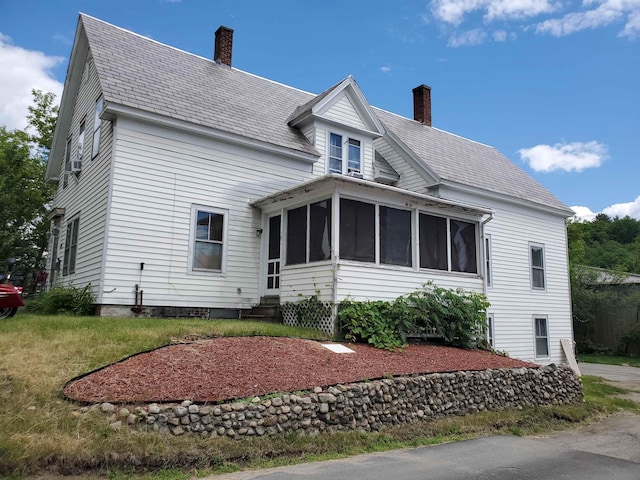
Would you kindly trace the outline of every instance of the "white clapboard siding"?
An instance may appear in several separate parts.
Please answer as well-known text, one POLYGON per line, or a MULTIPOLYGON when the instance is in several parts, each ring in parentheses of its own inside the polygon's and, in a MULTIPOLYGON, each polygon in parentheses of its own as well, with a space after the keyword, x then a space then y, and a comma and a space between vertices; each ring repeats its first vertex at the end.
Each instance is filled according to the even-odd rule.
MULTIPOLYGON (((566 361, 562 352, 560 342, 561 338, 573 339, 567 253, 566 225, 562 216, 522 207, 496 200, 483 199, 482 203, 495 209, 494 218, 486 224, 485 232, 491 236, 492 286, 487 289, 487 297, 491 304, 489 310, 494 316, 495 349, 508 351, 511 356, 540 363, 561 362, 566 361), (532 291, 529 252, 530 243, 544 245, 546 291, 532 291), (549 358, 535 358, 534 315, 545 316, 548 320, 550 354, 549 358)), ((450 191, 440 192, 444 195, 457 197, 463 200, 472 200, 468 195, 463 196, 450 191)))
POLYGON ((375 150, 378 151, 399 175, 399 179, 395 186, 408 190, 420 193, 425 193, 426 187, 426 183, 423 177, 419 175, 417 171, 402 158, 395 149, 390 146, 384 139, 375 139, 374 144, 375 150))
POLYGON ((104 283, 103 304, 133 304, 133 293, 136 283, 144 292, 144 304, 220 308, 248 308, 259 301, 260 241, 255 232, 261 225, 260 211, 248 205, 251 201, 312 178, 311 167, 306 164, 160 128, 137 125, 127 121, 120 121, 116 140, 108 244, 104 283), (226 271, 222 273, 189 272, 189 253, 192 239, 191 210, 193 204, 227 211, 226 271), (142 261, 145 269, 139 269, 142 261))
POLYGON ((425 283, 432 281, 435 285, 445 288, 460 289, 482 293, 483 286, 482 279, 478 276, 465 274, 441 273, 434 271, 418 271, 406 268, 396 268, 389 266, 377 266, 370 264, 343 261, 338 263, 337 276, 338 281, 337 300, 341 301, 347 298, 363 301, 368 300, 385 300, 389 301, 422 288, 425 283))
POLYGON ((342 124, 364 130, 368 130, 366 124, 364 123, 356 110, 346 94, 343 93, 343 95, 325 111, 320 114, 326 118, 342 124))
MULTIPOLYGON (((64 284, 72 284, 76 286, 91 284, 93 294, 97 298, 100 291, 100 273, 102 264, 109 185, 108 180, 110 165, 113 130, 111 122, 101 121, 100 151, 96 158, 91 158, 93 138, 95 104, 101 93, 99 84, 92 58, 90 56, 85 64, 84 80, 80 85, 68 134, 72 137, 71 158, 75 158, 78 147, 79 130, 81 122, 85 121, 82 167, 80 174, 69 174, 66 188, 64 185, 64 172, 65 164, 63 160, 59 176, 60 180, 54 197, 53 206, 65 208, 65 215, 61 222, 58 255, 62 266, 66 241, 66 226, 69 221, 79 216, 79 231, 75 273, 64 276, 59 272, 57 278, 64 284)), ((51 262, 55 264, 57 259, 52 258, 51 262)))
POLYGON ((283 266, 281 273, 280 286, 280 297, 282 302, 291 301, 299 301, 301 297, 317 296, 320 301, 333 301, 333 265, 327 262, 315 263, 310 263, 303 266, 283 266))

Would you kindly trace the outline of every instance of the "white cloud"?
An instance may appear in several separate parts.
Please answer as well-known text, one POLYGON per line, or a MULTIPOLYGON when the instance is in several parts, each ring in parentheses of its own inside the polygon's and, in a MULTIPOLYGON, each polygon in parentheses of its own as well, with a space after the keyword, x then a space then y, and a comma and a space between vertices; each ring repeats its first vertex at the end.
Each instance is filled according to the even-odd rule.
POLYGON ((640 35, 640 8, 638 10, 630 13, 628 17, 624 29, 617 35, 620 37, 628 37, 629 39, 633 39, 640 35))
POLYGON ((585 206, 572 206, 571 208, 575 213, 574 220, 579 221, 591 221, 595 219, 596 214, 589 208, 585 206))
POLYGON ((384 73, 388 73, 392 70, 390 66, 386 65, 381 67, 380 66, 379 70, 384 73))
POLYGON ((45 92, 53 92, 59 101, 63 88, 63 84, 56 80, 50 70, 65 59, 64 58, 48 56, 41 52, 28 50, 14 45, 9 37, 0 33, 0 86, 0 125, 4 125, 9 129, 22 129, 26 127, 26 116, 28 112, 27 107, 32 104, 31 89, 39 89, 45 92))
MULTIPOLYGON (((446 28, 457 27, 468 21, 467 32, 480 29, 473 29, 473 22, 478 23, 480 15, 484 25, 497 21, 512 23, 508 26, 534 31, 539 34, 548 34, 559 37, 585 30, 605 27, 617 23, 623 25, 617 36, 632 40, 640 36, 640 0, 584 0, 580 3, 563 0, 431 0, 429 5, 430 17, 446 28), (532 18, 544 16, 540 21, 531 22, 532 18)), ((450 37, 449 46, 476 45, 483 41, 464 42, 465 33, 450 37), (461 42, 456 41, 461 37, 461 42)), ((493 32, 493 40, 499 42, 515 39, 515 35, 507 35, 503 29, 493 32)))
POLYGON ((592 168, 599 167, 607 157, 607 146, 596 141, 585 142, 559 143, 552 146, 544 144, 539 145, 529 148, 520 149, 518 152, 523 160, 526 161, 533 170, 541 172, 549 172, 559 170, 580 172, 588 168, 592 168))
POLYGON ((478 45, 484 42, 487 37, 486 31, 485 33, 483 29, 479 28, 477 29, 469 30, 464 32, 460 34, 450 36, 448 42, 448 46, 452 47, 456 47, 478 45))
POLYGON ((595 6, 597 8, 568 13, 561 17, 546 20, 535 25, 535 32, 540 33, 548 33, 557 37, 572 34, 587 29, 592 29, 607 26, 617 21, 625 19, 625 28, 617 35, 633 38, 640 32, 640 0, 583 0, 583 7, 595 6))
POLYGON ((640 220, 640 195, 634 201, 626 203, 618 203, 604 209, 603 208, 603 212, 611 217, 623 217, 628 216, 640 220))
POLYGON ((460 25, 468 14, 478 11, 484 12, 484 20, 487 21, 511 19, 521 19, 533 17, 545 13, 550 13, 558 9, 560 5, 559 2, 554 2, 547 0, 432 0, 430 6, 433 17, 443 22, 456 26, 460 25))

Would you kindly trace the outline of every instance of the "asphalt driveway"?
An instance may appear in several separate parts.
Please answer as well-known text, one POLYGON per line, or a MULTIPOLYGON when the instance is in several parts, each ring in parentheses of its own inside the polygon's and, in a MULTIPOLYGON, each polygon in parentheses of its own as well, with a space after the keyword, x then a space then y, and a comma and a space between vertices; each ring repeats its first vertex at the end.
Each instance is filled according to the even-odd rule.
MULTIPOLYGON (((364 455, 338 460, 256 471, 248 471, 209 478, 235 480, 258 479, 267 480, 300 479, 311 480, 331 478, 338 479, 367 478, 373 480, 393 478, 415 480, 428 478, 432 480, 474 480, 488 478, 496 480, 545 480, 562 479, 601 480, 605 479, 640 480, 640 416, 627 414, 606 418, 601 422, 547 436, 529 437, 497 436, 435 446, 364 455)), ((613 385, 634 390, 640 402, 640 368, 580 363, 582 375, 601 376, 613 385)))

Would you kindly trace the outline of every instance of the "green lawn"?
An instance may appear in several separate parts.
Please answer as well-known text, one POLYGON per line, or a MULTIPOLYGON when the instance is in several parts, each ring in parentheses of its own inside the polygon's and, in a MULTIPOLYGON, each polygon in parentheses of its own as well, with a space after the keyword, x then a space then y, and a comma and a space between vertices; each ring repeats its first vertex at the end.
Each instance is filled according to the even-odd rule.
POLYGON ((611 355, 589 354, 578 354, 577 357, 578 361, 586 363, 592 363, 614 365, 629 366, 636 367, 640 367, 640 357, 616 356, 611 355))
POLYGON ((584 378, 586 403, 574 406, 532 408, 519 411, 488 412, 419 423, 367 434, 356 432, 325 434, 309 437, 288 435, 237 440, 163 436, 124 429, 112 431, 102 413, 77 415, 78 406, 61 399, 61 390, 66 381, 80 374, 114 362, 128 355, 169 343, 171 339, 194 335, 268 335, 322 338, 322 333, 273 324, 243 321, 166 319, 111 319, 90 317, 19 315, 0 322, 0 477, 17 479, 29 476, 50 476, 56 474, 96 475, 108 479, 155 478, 175 480, 206 473, 236 470, 240 468, 270 466, 450 441, 495 433, 537 433, 569 426, 620 409, 637 409, 633 403, 611 398, 612 393, 596 379, 584 378))

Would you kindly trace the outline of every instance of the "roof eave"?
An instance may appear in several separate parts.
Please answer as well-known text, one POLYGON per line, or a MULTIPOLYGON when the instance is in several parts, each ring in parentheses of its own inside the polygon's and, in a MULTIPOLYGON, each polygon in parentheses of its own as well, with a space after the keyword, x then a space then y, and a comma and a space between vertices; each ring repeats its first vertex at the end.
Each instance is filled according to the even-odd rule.
POLYGON ((62 163, 66 141, 66 133, 72 120, 75 100, 80 84, 84 62, 89 51, 88 39, 83 34, 82 15, 79 16, 69 63, 67 69, 63 91, 60 103, 59 113, 52 141, 52 146, 47 164, 45 175, 46 182, 55 182, 62 163))
POLYGON ((565 218, 575 216, 575 212, 565 205, 563 207, 541 203, 507 194, 496 192, 451 181, 446 180, 442 180, 440 184, 451 189, 467 192, 479 196, 492 199, 496 199, 526 208, 531 208, 565 218))
POLYGON ((296 185, 250 202, 251 207, 261 208, 266 205, 279 201, 279 198, 290 198, 295 195, 305 193, 313 186, 329 182, 339 182, 360 185, 388 192, 411 197, 417 200, 426 201, 438 205, 449 207, 459 208, 478 216, 490 215, 494 213, 491 208, 480 205, 423 194, 388 185, 339 174, 331 173, 296 185))
POLYGON ((310 164, 316 162, 320 155, 313 146, 307 152, 250 138, 240 135, 196 124, 122 105, 111 102, 106 102, 102 114, 103 119, 112 120, 118 117, 124 117, 140 121, 174 129, 215 139, 221 141, 287 157, 310 164))

